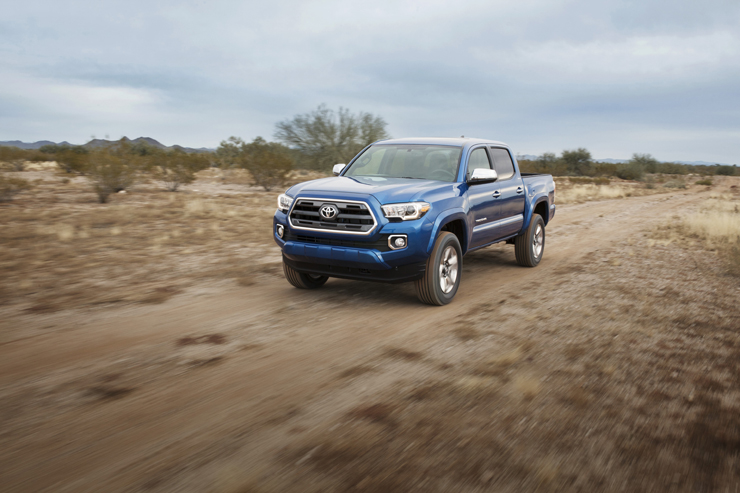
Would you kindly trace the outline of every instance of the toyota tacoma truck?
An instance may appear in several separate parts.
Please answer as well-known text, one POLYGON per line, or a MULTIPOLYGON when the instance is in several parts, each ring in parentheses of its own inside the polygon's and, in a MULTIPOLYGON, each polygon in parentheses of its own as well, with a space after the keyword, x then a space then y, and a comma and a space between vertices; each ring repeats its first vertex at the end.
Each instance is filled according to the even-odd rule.
POLYGON ((516 261, 521 266, 536 267, 542 259, 545 243, 545 228, 555 214, 555 184, 551 175, 521 173, 509 146, 500 142, 468 138, 415 138, 378 141, 366 147, 346 165, 334 165, 335 176, 296 184, 279 196, 273 223, 273 237, 282 250, 284 276, 296 288, 311 289, 321 287, 330 277, 391 283, 414 282, 419 300, 430 305, 445 305, 453 299, 461 283, 463 255, 500 242, 514 245, 516 261))

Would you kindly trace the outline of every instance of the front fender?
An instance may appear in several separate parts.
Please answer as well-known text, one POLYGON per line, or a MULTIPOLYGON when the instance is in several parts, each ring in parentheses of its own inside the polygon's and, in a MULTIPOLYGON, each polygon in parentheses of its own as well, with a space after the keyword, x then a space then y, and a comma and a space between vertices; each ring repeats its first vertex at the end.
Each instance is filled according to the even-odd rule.
POLYGON ((463 208, 453 208, 445 211, 438 216, 435 221, 427 248, 427 254, 431 254, 433 248, 440 230, 448 223, 457 219, 461 219, 463 223, 464 233, 463 235, 464 243, 461 247, 464 255, 467 250, 467 245, 469 244, 470 238, 467 221, 467 215, 463 208))

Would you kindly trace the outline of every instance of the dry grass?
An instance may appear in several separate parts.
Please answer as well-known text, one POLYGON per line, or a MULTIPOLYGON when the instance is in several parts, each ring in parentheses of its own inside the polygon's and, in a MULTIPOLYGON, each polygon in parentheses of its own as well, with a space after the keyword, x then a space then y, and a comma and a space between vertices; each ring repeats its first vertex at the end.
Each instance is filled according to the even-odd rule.
POLYGON ((693 238, 699 238, 707 249, 719 251, 725 259, 728 273, 735 275, 740 275, 740 198, 736 195, 724 193, 726 194, 713 194, 703 205, 698 212, 689 215, 682 220, 679 230, 683 234, 693 238))
MULTIPOLYGON (((73 180, 63 184, 51 170, 24 173, 39 177, 35 189, 18 196, 14 202, 0 205, 0 271, 4 289, 0 289, 0 304, 17 304, 20 308, 35 311, 49 311, 108 303, 161 303, 191 284, 207 278, 219 279, 258 275, 272 275, 275 269, 262 267, 274 246, 270 232, 276 194, 253 191, 250 187, 232 189, 229 195, 187 192, 175 194, 159 190, 156 185, 143 185, 126 194, 116 194, 111 204, 99 205, 86 183, 73 180)), ((204 187, 208 183, 199 180, 192 188, 204 187)))
POLYGON ((565 204, 581 203, 589 201, 615 199, 644 194, 645 192, 640 190, 639 185, 631 182, 624 182, 616 180, 613 184, 598 184, 569 179, 557 179, 556 203, 565 204))

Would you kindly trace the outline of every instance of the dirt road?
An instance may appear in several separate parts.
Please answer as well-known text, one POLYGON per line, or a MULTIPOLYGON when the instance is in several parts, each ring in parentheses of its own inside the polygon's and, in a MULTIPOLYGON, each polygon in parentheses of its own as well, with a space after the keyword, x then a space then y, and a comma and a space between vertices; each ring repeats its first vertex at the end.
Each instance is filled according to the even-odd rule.
MULTIPOLYGON (((296 291, 278 274, 257 274, 251 287, 219 282, 192 289, 162 304, 20 315, 8 323, 24 325, 23 336, 0 344, 0 466, 3 491, 321 491, 359 488, 369 492, 418 487, 423 491, 517 491, 533 489, 618 490, 630 483, 633 491, 664 485, 666 490, 725 484, 737 476, 737 455, 702 477, 691 452, 646 460, 640 465, 622 461, 625 451, 605 444, 603 437, 627 436, 666 417, 633 411, 648 404, 642 394, 618 408, 592 386, 594 375, 603 375, 626 396, 635 390, 637 369, 650 379, 657 379, 656 362, 614 356, 651 350, 661 341, 675 340, 676 311, 693 303, 717 305, 711 313, 713 327, 738 327, 731 291, 737 282, 710 274, 716 258, 686 266, 691 253, 650 240, 650 233, 702 199, 706 192, 680 192, 561 207, 548 229, 545 258, 537 269, 516 267, 512 246, 499 245, 465 256, 462 285, 453 304, 437 308, 418 304, 411 285, 385 285, 333 280, 318 291, 296 291), (658 460, 671 466, 650 480, 639 479, 658 460), (567 398, 563 410, 556 412, 547 400, 567 398), (569 443, 550 437, 551 427, 559 428, 569 443), (595 408, 612 406, 611 418, 595 408), (693 278, 695 290, 680 297, 693 278), (612 345, 606 357, 601 337, 612 345), (591 437, 581 428, 591 419, 591 437), (481 436, 496 436, 496 448, 481 436), (541 424, 527 429, 527 418, 541 424), (502 436, 519 430, 513 439, 502 436)), ((671 389, 657 382, 675 422, 688 419, 675 407, 698 394, 675 377, 671 389)), ((738 367, 717 368, 725 409, 737 409, 739 392, 728 387, 738 367)), ((738 351, 735 339, 703 352, 700 366, 724 351, 738 351)), ((730 455, 739 438, 733 435, 724 442, 730 455)), ((687 326, 706 315, 691 311, 687 326)), ((690 372, 689 356, 676 365, 690 372)))

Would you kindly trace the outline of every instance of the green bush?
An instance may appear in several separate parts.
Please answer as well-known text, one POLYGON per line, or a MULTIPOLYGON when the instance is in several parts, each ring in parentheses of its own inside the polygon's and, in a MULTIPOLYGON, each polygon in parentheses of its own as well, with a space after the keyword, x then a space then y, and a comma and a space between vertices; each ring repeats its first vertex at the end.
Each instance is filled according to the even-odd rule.
POLYGON ((665 162, 656 164, 654 173, 669 174, 684 175, 688 173, 688 169, 686 165, 676 163, 668 162, 665 162))
POLYGON ((616 172, 616 176, 622 179, 627 180, 640 180, 643 178, 645 171, 640 161, 632 160, 626 163, 622 163, 617 166, 616 172))
POLYGON ((277 143, 269 143, 260 137, 256 137, 253 142, 241 145, 240 164, 251 173, 254 185, 263 187, 267 191, 284 184, 288 173, 292 168, 294 162, 287 147, 277 143))
POLYGON ((110 195, 131 187, 135 181, 138 166, 134 159, 122 149, 99 149, 91 153, 86 169, 88 178, 92 183, 100 203, 106 203, 110 195))
POLYGON ((208 167, 211 164, 207 157, 201 154, 188 154, 180 150, 174 150, 167 152, 161 151, 149 154, 152 158, 155 164, 155 177, 161 181, 169 191, 176 192, 180 185, 192 183, 195 179, 195 173, 208 167))
POLYGON ((697 185, 711 186, 713 183, 711 179, 702 179, 704 180, 699 180, 694 183, 697 185))
POLYGON ((596 176, 616 176, 616 173, 618 165, 615 163, 597 162, 599 163, 594 163, 594 168, 596 176))
POLYGON ((734 176, 736 173, 737 168, 733 166, 727 165, 718 165, 720 166, 715 166, 715 174, 717 175, 730 176, 734 176))

